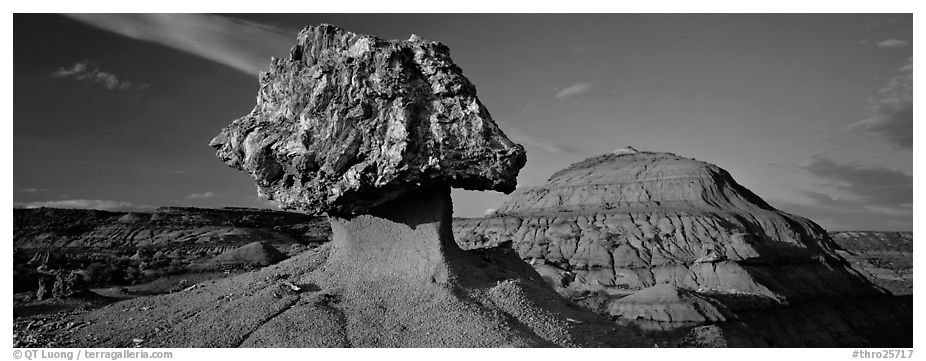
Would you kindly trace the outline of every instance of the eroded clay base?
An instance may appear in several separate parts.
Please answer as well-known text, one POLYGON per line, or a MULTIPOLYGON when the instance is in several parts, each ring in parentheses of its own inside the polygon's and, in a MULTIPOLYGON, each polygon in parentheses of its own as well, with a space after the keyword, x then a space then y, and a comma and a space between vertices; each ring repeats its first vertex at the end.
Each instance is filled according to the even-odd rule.
POLYGON ((331 218, 335 238, 330 244, 266 268, 232 278, 209 282, 187 292, 125 301, 81 316, 76 321, 90 324, 76 331, 73 339, 84 340, 73 346, 127 347, 133 345, 133 339, 142 339, 145 347, 595 347, 644 347, 653 346, 634 333, 575 305, 556 294, 529 265, 520 260, 510 248, 461 251, 454 242, 450 230, 452 207, 448 188, 416 191, 376 209, 373 214, 347 218, 331 218))

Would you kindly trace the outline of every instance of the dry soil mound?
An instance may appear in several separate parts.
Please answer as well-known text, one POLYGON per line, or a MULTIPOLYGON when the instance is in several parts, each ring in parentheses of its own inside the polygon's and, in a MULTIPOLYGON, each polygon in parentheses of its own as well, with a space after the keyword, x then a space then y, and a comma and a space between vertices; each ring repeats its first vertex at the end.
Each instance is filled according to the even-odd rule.
POLYGON ((265 266, 276 263, 286 258, 286 256, 270 244, 266 242, 260 242, 258 241, 227 251, 204 262, 199 264, 191 265, 191 269, 215 269, 229 267, 242 267, 265 266))

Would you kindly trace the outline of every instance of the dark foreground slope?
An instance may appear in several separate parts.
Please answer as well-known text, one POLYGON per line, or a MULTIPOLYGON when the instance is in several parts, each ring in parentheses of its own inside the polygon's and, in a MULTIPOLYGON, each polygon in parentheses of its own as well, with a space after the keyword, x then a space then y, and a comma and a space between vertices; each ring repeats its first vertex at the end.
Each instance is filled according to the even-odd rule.
POLYGON ((521 189, 491 217, 454 222, 457 241, 467 249, 508 243, 562 294, 620 323, 635 326, 668 344, 678 344, 686 333, 688 344, 699 344, 700 334, 723 338, 727 346, 843 347, 858 346, 910 346, 912 342, 912 297, 896 296, 867 277, 842 256, 843 249, 814 221, 779 211, 733 180, 729 173, 714 165, 666 153, 639 152, 630 149, 587 159, 556 173, 542 186, 521 189))

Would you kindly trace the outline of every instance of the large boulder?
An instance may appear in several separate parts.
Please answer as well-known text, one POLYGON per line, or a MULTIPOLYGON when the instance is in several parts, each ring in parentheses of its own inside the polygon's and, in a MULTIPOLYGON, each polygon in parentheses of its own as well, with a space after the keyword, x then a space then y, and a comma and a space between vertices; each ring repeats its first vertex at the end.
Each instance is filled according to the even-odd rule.
POLYGON ((261 74, 256 106, 250 113, 227 126, 210 144, 218 149, 217 155, 230 166, 248 172, 257 184, 259 195, 284 207, 308 213, 360 214, 397 197, 407 189, 438 184, 473 190, 494 190, 508 193, 515 189, 517 173, 526 161, 524 148, 510 141, 498 127, 476 95, 476 88, 452 61, 447 46, 413 36, 408 40, 384 40, 373 36, 352 33, 331 25, 305 27, 287 59, 272 59, 269 71, 261 74))

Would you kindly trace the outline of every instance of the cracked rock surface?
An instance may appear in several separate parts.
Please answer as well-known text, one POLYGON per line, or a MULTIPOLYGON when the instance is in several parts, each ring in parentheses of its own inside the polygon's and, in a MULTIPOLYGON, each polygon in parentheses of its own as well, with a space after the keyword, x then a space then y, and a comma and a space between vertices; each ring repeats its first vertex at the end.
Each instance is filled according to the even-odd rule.
POLYGON ((441 184, 472 190, 494 190, 507 193, 515 189, 517 173, 527 160, 523 147, 510 141, 499 128, 477 96, 475 87, 452 60, 447 46, 413 36, 407 40, 385 40, 372 36, 353 33, 331 25, 309 26, 300 32, 288 58, 272 60, 269 71, 261 74, 257 103, 252 111, 224 128, 210 144, 217 149, 217 156, 231 167, 247 172, 256 182, 259 195, 284 207, 308 213, 360 214, 396 197, 409 188, 441 184))

